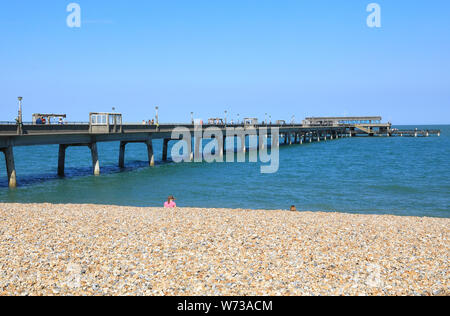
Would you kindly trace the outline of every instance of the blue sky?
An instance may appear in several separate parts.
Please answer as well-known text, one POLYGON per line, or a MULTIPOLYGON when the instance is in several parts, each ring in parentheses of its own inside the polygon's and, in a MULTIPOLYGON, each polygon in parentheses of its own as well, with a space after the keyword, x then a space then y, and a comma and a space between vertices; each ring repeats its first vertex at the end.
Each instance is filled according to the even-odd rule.
POLYGON ((234 116, 264 118, 264 112, 270 113, 274 120, 327 115, 380 115, 396 124, 450 123, 450 2, 446 0, 412 1, 376 1, 382 7, 382 28, 370 29, 366 24, 368 0, 318 0, 312 1, 288 0, 141 1, 65 0, 21 1, 2 1, 0 9, 0 121, 13 120, 17 112, 16 96, 24 96, 24 117, 29 121, 33 112, 67 112, 70 121, 87 121, 89 111, 110 111, 113 106, 123 113, 125 121, 136 122, 154 117, 154 105, 160 105, 161 122, 189 122, 191 110, 199 118, 219 117, 226 109, 234 116), (82 10, 82 28, 68 29, 66 7, 71 2, 79 3, 82 10))

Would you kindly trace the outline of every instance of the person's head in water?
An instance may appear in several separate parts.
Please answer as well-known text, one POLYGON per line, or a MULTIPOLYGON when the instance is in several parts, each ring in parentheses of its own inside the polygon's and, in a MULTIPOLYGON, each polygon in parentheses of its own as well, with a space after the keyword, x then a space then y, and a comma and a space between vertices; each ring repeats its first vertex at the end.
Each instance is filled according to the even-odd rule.
POLYGON ((174 202, 175 200, 174 196, 172 195, 168 197, 168 203, 174 202))

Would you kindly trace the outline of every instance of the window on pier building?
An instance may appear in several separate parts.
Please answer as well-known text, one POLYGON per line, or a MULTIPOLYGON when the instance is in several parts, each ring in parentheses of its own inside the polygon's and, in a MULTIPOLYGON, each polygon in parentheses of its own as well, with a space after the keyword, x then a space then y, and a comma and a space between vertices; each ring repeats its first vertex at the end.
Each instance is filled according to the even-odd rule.
POLYGON ((94 125, 106 125, 107 123, 107 115, 103 114, 96 114, 91 116, 91 124, 94 125))

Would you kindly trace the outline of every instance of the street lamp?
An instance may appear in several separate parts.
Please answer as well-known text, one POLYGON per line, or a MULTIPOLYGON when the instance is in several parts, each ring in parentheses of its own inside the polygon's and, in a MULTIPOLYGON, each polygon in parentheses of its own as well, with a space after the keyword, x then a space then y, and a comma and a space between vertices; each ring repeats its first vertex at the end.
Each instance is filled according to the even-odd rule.
POLYGON ((19 124, 22 124, 23 120, 22 122, 22 101, 23 99, 20 95, 18 98, 19 104, 18 119, 19 124))
POLYGON ((194 124, 194 112, 191 112, 191 123, 194 124))
POLYGON ((227 125, 227 115, 228 111, 225 110, 225 125, 227 125))
POLYGON ((156 124, 159 125, 159 106, 156 106, 155 108, 156 114, 155 116, 156 124))
POLYGON ((272 123, 272 116, 270 114, 269 118, 270 122, 270 126, 272 123))

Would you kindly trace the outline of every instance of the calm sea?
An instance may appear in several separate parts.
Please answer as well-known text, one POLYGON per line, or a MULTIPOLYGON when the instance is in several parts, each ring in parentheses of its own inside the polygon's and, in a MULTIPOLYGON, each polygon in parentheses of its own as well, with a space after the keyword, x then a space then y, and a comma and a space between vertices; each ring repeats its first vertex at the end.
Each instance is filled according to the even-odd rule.
MULTIPOLYGON (((285 146, 280 147, 280 171, 275 174, 260 174, 260 165, 256 163, 193 163, 179 164, 158 162, 155 168, 146 167, 146 147, 140 143, 127 145, 126 160, 127 168, 123 172, 117 167, 119 143, 99 143, 99 154, 102 170, 101 177, 92 177, 90 151, 86 148, 69 148, 66 156, 66 179, 59 179, 56 175, 57 168, 58 146, 20 147, 15 148, 16 167, 18 176, 19 188, 12 190, 8 189, 3 155, 0 156, 0 202, 20 202, 81 203, 108 204, 134 206, 161 206, 169 195, 176 195, 178 206, 187 207, 240 208, 257 209, 286 209, 295 204, 298 210, 319 211, 332 211, 369 214, 387 214, 415 216, 450 217, 450 126, 420 126, 420 128, 442 129, 442 137, 416 138, 370 138, 366 137, 347 139, 301 145, 285 146)), ((162 142, 154 141, 157 160, 161 160, 162 142)))

